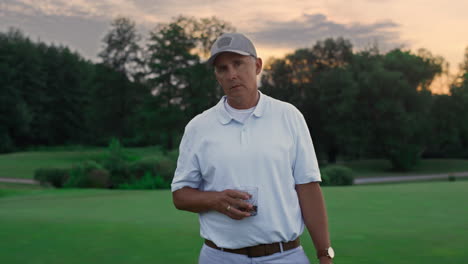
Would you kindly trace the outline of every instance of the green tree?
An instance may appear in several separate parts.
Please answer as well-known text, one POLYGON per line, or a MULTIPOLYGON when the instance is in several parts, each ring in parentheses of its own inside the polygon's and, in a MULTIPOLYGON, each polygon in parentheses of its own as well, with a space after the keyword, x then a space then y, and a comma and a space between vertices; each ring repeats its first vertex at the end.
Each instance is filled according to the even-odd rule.
POLYGON ((2 140, 2 151, 27 147, 31 145, 53 145, 71 143, 80 143, 83 138, 84 130, 84 110, 87 99, 87 91, 91 74, 92 64, 82 59, 78 54, 70 52, 69 48, 32 42, 18 30, 12 29, 5 34, 0 33, 0 64, 1 78, 0 83, 1 119, 0 136, 2 140))
POLYGON ((468 47, 465 51, 464 60, 460 67, 460 72, 458 77, 451 86, 450 91, 450 96, 443 100, 444 104, 432 110, 439 115, 435 123, 435 132, 439 132, 441 137, 439 148, 451 157, 468 158, 468 115, 466 111, 468 108, 468 47))
POLYGON ((16 43, 25 41, 23 34, 19 30, 11 29, 6 33, 0 33, 0 120, 0 153, 14 151, 17 144, 17 137, 25 137, 29 132, 32 119, 32 113, 22 96, 21 90, 18 87, 17 78, 19 74, 13 67, 18 60, 16 48, 16 43))
POLYGON ((151 142, 164 144, 165 148, 170 149, 175 147, 186 123, 194 116, 216 103, 221 94, 221 90, 217 87, 212 71, 201 59, 208 46, 208 42, 222 34, 222 29, 230 29, 228 24, 215 18, 198 20, 194 18, 179 16, 171 22, 159 24, 155 29, 151 31, 147 49, 147 58, 149 73, 147 77, 147 84, 151 89, 152 96, 147 98, 144 108, 140 115, 139 122, 149 134, 144 138, 150 138, 151 142))
POLYGON ((433 104, 431 108, 431 119, 432 127, 431 134, 432 136, 427 149, 424 154, 427 157, 451 157, 451 158, 463 156, 464 149, 461 143, 461 136, 459 127, 461 123, 461 119, 465 118, 463 109, 460 109, 460 104, 458 98, 458 91, 455 91, 456 96, 444 94, 433 96, 433 104))
POLYGON ((186 36, 189 36, 194 42, 195 46, 191 52, 198 55, 201 59, 206 59, 209 57, 211 46, 220 35, 224 33, 231 32, 235 32, 235 28, 229 23, 225 21, 218 19, 217 17, 201 18, 198 19, 194 17, 180 16, 177 16, 172 23, 177 25, 183 29, 186 36))
POLYGON ((131 100, 130 90, 133 84, 127 78, 124 74, 102 64, 95 65, 93 81, 93 85, 90 91, 89 103, 86 109, 87 116, 86 121, 90 131, 88 141, 100 145, 106 144, 111 138, 115 137, 120 139, 131 136, 133 131, 131 125, 130 119, 132 114, 131 110, 135 111, 135 105, 131 100))
POLYGON ((276 98, 290 102, 300 109, 304 115, 309 126, 314 143, 319 156, 325 155, 328 162, 335 162, 340 152, 347 153, 351 148, 349 143, 354 140, 353 130, 349 128, 351 124, 353 106, 357 92, 357 88, 354 82, 352 73, 348 66, 352 58, 352 46, 349 41, 339 38, 317 42, 311 49, 298 49, 294 53, 286 55, 285 59, 273 59, 266 66, 262 80, 262 90, 276 98))
POLYGON ((348 67, 335 67, 322 72, 316 77, 315 86, 317 91, 315 99, 314 96, 307 96, 311 100, 316 100, 316 106, 312 108, 305 106, 307 116, 309 120, 315 120, 311 128, 312 132, 326 154, 328 163, 336 163, 337 159, 340 154, 349 155, 354 155, 357 151, 355 147, 359 144, 356 133, 356 119, 354 114, 354 110, 357 104, 358 87, 353 78, 352 73, 348 67), (316 115, 314 111, 321 113, 316 115))
POLYGON ((198 63, 199 57, 189 52, 196 46, 194 40, 185 34, 184 29, 175 23, 168 24, 159 24, 150 34, 148 49, 149 54, 148 63, 148 67, 150 70, 150 75, 148 82, 155 96, 149 99, 147 103, 149 107, 145 108, 145 112, 153 112, 152 120, 148 120, 152 125, 158 128, 152 131, 160 131, 160 137, 165 144, 166 148, 171 149, 176 145, 175 136, 184 122, 184 114, 181 105, 183 97, 183 92, 189 84, 185 76, 188 68, 192 65, 198 63))
POLYGON ((137 31, 135 23, 128 18, 122 17, 117 17, 112 21, 110 30, 103 39, 103 50, 99 53, 102 63, 96 66, 89 102, 86 112, 87 113, 88 127, 95 132, 91 141, 100 144, 104 144, 108 142, 110 138, 115 137, 122 139, 126 138, 128 139, 137 137, 136 124, 136 115, 140 111, 142 103, 149 94, 149 92, 142 82, 144 67, 142 56, 142 51, 138 43, 140 36, 137 31))
POLYGON ((137 31, 136 25, 133 21, 126 17, 119 16, 112 21, 110 30, 103 39, 103 48, 99 55, 102 60, 102 63, 108 67, 124 74, 132 81, 138 74, 142 72, 143 61, 142 60, 142 52, 138 43, 141 39, 141 37, 137 31))
POLYGON ((92 75, 90 68, 90 63, 81 58, 78 54, 72 53, 67 47, 59 47, 49 46, 44 49, 44 54, 45 58, 43 64, 45 74, 47 101, 43 108, 49 117, 48 122, 44 122, 42 129, 46 131, 49 144, 56 145, 70 143, 79 143, 83 142, 86 131, 85 120, 85 110, 88 100, 88 90, 92 75))
POLYGON ((427 88, 432 80, 441 70, 441 66, 437 64, 433 65, 436 60, 427 60, 411 53, 399 50, 395 50, 383 55, 374 55, 367 53, 357 54, 353 67, 360 90, 357 101, 361 104, 356 109, 357 118, 363 123, 364 129, 360 130, 364 138, 369 138, 368 145, 369 152, 375 155, 381 155, 389 159, 396 170, 407 170, 416 164, 428 144, 431 118, 429 116, 432 100, 431 93, 427 88))

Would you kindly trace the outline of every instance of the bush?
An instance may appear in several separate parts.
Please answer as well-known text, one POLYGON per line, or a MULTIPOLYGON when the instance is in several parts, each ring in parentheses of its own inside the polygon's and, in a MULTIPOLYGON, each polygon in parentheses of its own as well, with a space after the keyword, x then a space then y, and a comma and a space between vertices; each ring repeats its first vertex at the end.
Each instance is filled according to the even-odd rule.
POLYGON ((87 174, 86 183, 86 187, 91 188, 108 188, 111 186, 110 175, 108 171, 104 169, 92 169, 94 170, 90 170, 87 174))
POLYGON ((34 179, 40 182, 41 185, 51 185, 55 187, 60 188, 64 186, 65 182, 67 182, 69 178, 70 173, 69 169, 49 168, 40 168, 35 171, 34 175, 34 179))
POLYGON ((448 180, 452 182, 452 181, 456 181, 456 177, 453 175, 451 173, 448 177, 448 180))
POLYGON ((1 130, 0 131, 0 153, 6 153, 13 152, 15 149, 14 143, 9 134, 1 130))
POLYGON ((166 182, 172 182, 172 181, 177 164, 177 158, 170 154, 168 154, 168 155, 158 160, 156 164, 157 174, 161 176, 166 182))
POLYGON ((136 179, 129 183, 124 183, 119 185, 118 188, 121 189, 167 189, 170 187, 170 183, 165 181, 162 177, 157 175, 153 176, 150 172, 146 172, 142 178, 136 179))
POLYGON ((333 186, 352 185, 354 181, 354 174, 352 170, 346 167, 337 165, 330 165, 332 166, 328 166, 321 170, 322 181, 321 185, 326 186, 333 186))
MULTIPOLYGON (((131 179, 119 184, 119 189, 122 184, 126 186, 125 189, 131 188, 131 186, 138 186, 140 184, 146 185, 144 184, 151 185, 153 181, 158 187, 146 187, 142 189, 169 188, 173 177, 177 162, 176 158, 169 156, 165 156, 156 158, 149 158, 145 159, 132 163, 128 167, 128 173, 130 178, 131 179), (151 180, 148 175, 149 175, 153 178, 151 180), (143 179, 144 176, 147 179, 143 179), (141 183, 137 182, 141 180, 141 183)), ((140 187, 136 189, 141 189, 140 187)))
POLYGON ((145 174, 149 172, 152 175, 158 175, 158 170, 157 165, 159 161, 159 159, 151 158, 147 158, 149 159, 144 159, 130 164, 128 168, 130 176, 137 179, 138 179, 142 178, 145 174))
POLYGON ((117 139, 112 139, 109 145, 108 150, 108 155, 104 158, 102 162, 104 167, 110 174, 110 188, 117 188, 121 184, 131 181, 132 177, 129 168, 129 162, 139 159, 131 155, 126 151, 117 139))
POLYGON ((70 171, 70 176, 68 180, 64 185, 64 187, 90 188, 108 188, 111 184, 109 172, 103 168, 100 164, 94 161, 85 161, 73 167, 70 171))
POLYGON ((421 155, 420 147, 415 145, 408 144, 404 144, 397 147, 388 153, 388 158, 392 164, 394 171, 408 171, 419 163, 421 155))

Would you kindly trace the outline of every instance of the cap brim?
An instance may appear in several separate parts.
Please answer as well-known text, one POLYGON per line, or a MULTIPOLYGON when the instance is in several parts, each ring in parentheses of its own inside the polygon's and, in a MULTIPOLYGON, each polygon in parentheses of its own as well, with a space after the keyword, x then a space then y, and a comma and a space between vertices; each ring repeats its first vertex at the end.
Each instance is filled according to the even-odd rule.
POLYGON ((209 65, 213 65, 214 61, 215 61, 216 57, 222 53, 226 52, 230 52, 235 53, 246 56, 250 56, 252 55, 248 53, 243 51, 235 50, 226 49, 218 52, 212 55, 211 56, 207 61, 207 62, 209 65))

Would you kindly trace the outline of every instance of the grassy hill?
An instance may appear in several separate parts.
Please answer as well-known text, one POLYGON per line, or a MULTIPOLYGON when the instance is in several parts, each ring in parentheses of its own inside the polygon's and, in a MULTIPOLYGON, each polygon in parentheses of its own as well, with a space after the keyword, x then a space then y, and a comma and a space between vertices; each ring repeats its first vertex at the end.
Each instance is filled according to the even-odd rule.
MULTIPOLYGON (((19 189, 13 185, 5 186, 0 191, 0 263, 19 264, 37 263, 100 264, 195 263, 203 240, 199 237, 198 215, 177 210, 172 206, 171 193, 167 191, 63 190, 47 189, 19 189)), ((442 263, 468 263, 468 253, 465 248, 468 243, 468 211, 466 207, 468 181, 367 186, 339 187, 323 187, 327 203, 332 241, 338 257, 335 262, 340 264, 409 263, 437 264, 442 263)), ((302 238, 304 247, 311 260, 315 263, 313 246, 308 235, 304 234, 302 238)))

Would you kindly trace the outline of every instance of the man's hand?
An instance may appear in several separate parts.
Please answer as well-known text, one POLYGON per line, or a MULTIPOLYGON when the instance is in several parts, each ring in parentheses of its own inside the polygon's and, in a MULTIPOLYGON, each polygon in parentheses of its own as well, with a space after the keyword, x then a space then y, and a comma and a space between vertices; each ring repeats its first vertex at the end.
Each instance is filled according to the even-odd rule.
POLYGON ((220 192, 214 191, 201 191, 197 189, 188 187, 185 187, 174 192, 173 193, 173 201, 176 208, 180 210, 184 210, 197 213, 206 212, 206 211, 215 210, 233 219, 240 220, 250 216, 248 212, 252 210, 253 206, 245 201, 251 196, 248 193, 236 190, 225 190, 220 192))
POLYGON ((214 192, 212 202, 213 200, 212 208, 217 211, 228 216, 229 217, 236 220, 241 220, 245 218, 250 216, 250 212, 249 214, 248 211, 252 210, 252 205, 244 201, 248 199, 250 195, 247 193, 235 190, 228 190, 230 189, 219 192, 214 192))

